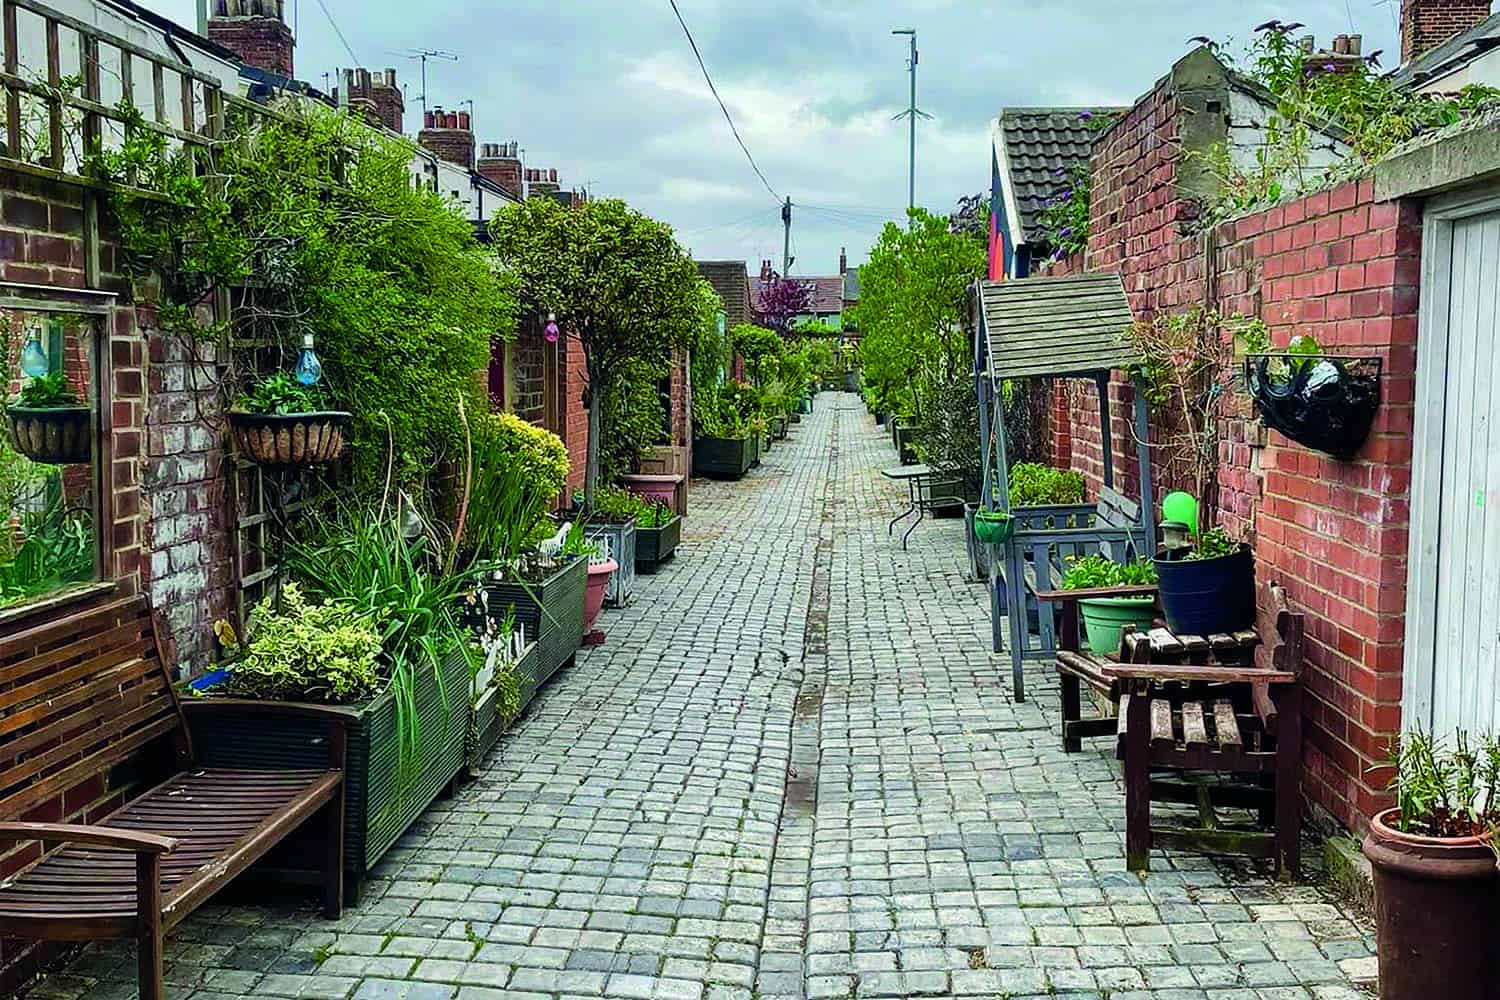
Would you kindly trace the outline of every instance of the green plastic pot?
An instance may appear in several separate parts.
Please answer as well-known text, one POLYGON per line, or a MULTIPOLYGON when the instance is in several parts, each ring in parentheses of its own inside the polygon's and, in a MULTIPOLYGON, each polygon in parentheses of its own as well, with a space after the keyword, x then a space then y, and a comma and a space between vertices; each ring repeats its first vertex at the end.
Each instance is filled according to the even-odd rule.
POLYGON ((980 542, 986 544, 1002 544, 1010 539, 1014 530, 1014 522, 1007 512, 980 510, 974 514, 974 532, 980 542))
POLYGON ((1114 656, 1119 652, 1123 632, 1129 625, 1147 629, 1152 625, 1155 615, 1155 597, 1147 595, 1137 596, 1087 598, 1078 601, 1090 650, 1097 655, 1114 656))

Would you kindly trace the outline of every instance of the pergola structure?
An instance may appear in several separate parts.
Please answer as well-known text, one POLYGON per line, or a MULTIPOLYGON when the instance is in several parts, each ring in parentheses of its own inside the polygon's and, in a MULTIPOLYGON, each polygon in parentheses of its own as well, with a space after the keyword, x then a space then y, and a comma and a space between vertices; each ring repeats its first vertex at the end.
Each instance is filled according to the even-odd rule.
POLYGON ((1068 558, 1100 552, 1117 561, 1155 553, 1155 533, 1147 402, 1138 382, 1133 415, 1142 496, 1135 501, 1115 491, 1108 384, 1111 371, 1131 368, 1136 358, 1125 333, 1134 319, 1118 273, 1095 273, 1066 277, 976 282, 975 290, 979 332, 974 345, 984 475, 981 504, 984 509, 1009 511, 1016 527, 1008 541, 993 547, 990 574, 993 651, 1004 650, 1003 623, 1008 620, 1015 698, 1024 701, 1023 661, 1051 656, 1057 647, 1052 605, 1034 595, 1057 589, 1068 558), (1024 378, 1089 378, 1098 385, 1104 486, 1094 502, 1077 505, 1015 508, 1010 507, 1003 383, 1024 378))

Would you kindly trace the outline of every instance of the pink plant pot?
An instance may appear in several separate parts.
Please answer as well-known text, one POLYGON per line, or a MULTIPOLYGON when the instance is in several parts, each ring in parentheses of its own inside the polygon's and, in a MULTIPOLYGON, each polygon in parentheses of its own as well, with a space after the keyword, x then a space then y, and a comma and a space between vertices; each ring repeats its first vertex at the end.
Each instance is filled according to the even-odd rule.
POLYGON ((585 598, 585 631, 591 631, 602 608, 610 576, 618 569, 618 565, 613 559, 597 565, 591 563, 588 568, 585 598))
POLYGON ((654 475, 636 474, 622 477, 621 481, 625 488, 651 503, 662 503, 675 510, 678 484, 682 481, 682 477, 671 475, 654 475))

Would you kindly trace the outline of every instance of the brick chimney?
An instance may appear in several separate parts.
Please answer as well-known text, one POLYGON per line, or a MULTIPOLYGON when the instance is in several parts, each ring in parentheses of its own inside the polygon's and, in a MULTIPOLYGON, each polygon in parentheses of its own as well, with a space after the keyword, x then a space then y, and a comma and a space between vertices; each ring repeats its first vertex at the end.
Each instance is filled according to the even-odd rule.
POLYGON ((548 169, 536 169, 527 171, 529 196, 542 195, 552 195, 560 191, 560 185, 558 181, 558 171, 554 168, 548 169))
POLYGON ((293 74, 293 53, 295 42, 290 30, 284 22, 282 0, 213 0, 212 13, 207 22, 207 32, 209 39, 236 53, 244 64, 290 78, 293 74))
POLYGON ((505 143, 486 143, 482 145, 476 168, 477 172, 505 190, 518 200, 524 199, 523 168, 518 153, 518 144, 513 141, 505 143))
POLYGON ((468 170, 474 167, 475 139, 471 129, 470 114, 465 111, 452 112, 438 107, 426 112, 422 129, 417 136, 419 144, 442 159, 468 170))
POLYGON ((846 248, 841 248, 839 262, 839 273, 841 276, 847 274, 848 269, 846 248))
POLYGON ((1492 0, 1401 0, 1401 60, 1403 65, 1425 54, 1453 37, 1478 25, 1491 15, 1492 0))
POLYGON ((1309 76, 1325 73, 1337 73, 1348 72, 1362 65, 1364 58, 1362 52, 1362 35, 1357 34, 1340 35, 1334 37, 1331 49, 1317 50, 1314 36, 1309 35, 1300 39, 1300 45, 1305 55, 1304 65, 1309 76))
POLYGON ((396 70, 373 71, 362 69, 344 69, 341 74, 341 91, 336 94, 342 101, 347 94, 347 103, 352 110, 362 113, 373 124, 381 125, 394 132, 402 133, 404 123, 404 96, 396 83, 396 70))

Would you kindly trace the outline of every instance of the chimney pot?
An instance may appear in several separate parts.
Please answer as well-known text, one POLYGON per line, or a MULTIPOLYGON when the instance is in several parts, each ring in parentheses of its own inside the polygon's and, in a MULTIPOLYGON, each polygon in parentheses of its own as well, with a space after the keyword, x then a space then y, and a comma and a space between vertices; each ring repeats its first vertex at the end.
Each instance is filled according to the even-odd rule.
POLYGON ((555 184, 558 180, 558 172, 556 168, 552 168, 549 172, 549 181, 555 184))
POLYGON ((469 130, 471 126, 471 122, 470 113, 466 111, 462 111, 458 113, 458 127, 465 130, 469 130))
POLYGON ((1352 56, 1362 56, 1362 34, 1352 34, 1347 37, 1347 53, 1352 56))

